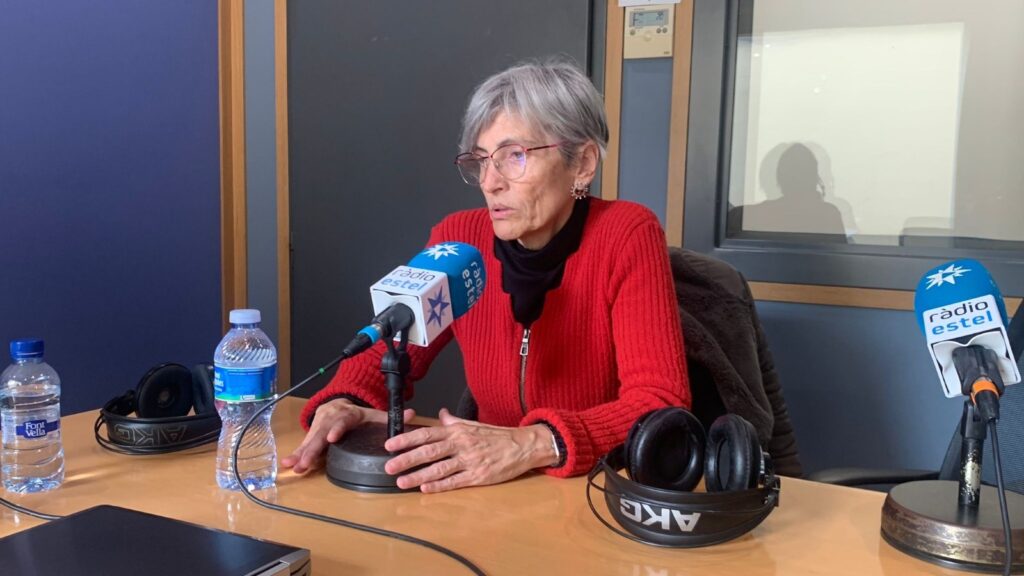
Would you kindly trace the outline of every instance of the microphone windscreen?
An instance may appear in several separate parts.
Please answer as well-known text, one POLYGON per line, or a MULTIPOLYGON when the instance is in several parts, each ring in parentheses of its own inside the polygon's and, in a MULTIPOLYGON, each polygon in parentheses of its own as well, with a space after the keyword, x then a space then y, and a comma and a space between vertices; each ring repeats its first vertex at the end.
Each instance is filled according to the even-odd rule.
POLYGON ((962 259, 937 266, 924 274, 918 284, 915 293, 915 312, 920 329, 925 333, 926 329, 924 313, 986 296, 992 296, 998 311, 999 320, 1005 325, 1007 321, 1004 301, 996 284, 989 272, 979 261, 972 259, 962 259))

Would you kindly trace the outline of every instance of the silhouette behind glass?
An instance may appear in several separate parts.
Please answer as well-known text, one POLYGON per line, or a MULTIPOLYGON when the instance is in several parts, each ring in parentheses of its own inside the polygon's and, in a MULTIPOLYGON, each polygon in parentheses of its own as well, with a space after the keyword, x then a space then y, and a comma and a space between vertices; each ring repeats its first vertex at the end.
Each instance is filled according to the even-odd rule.
POLYGON ((845 243, 847 239, 842 217, 838 209, 824 199, 824 184, 820 175, 817 158, 810 148, 800 143, 777 146, 764 157, 761 173, 763 182, 767 183, 771 164, 775 162, 777 150, 783 149, 778 156, 774 182, 780 195, 772 199, 773 186, 764 186, 769 199, 759 203, 730 209, 728 231, 730 236, 762 238, 775 238, 781 233, 796 239, 817 242, 845 243))

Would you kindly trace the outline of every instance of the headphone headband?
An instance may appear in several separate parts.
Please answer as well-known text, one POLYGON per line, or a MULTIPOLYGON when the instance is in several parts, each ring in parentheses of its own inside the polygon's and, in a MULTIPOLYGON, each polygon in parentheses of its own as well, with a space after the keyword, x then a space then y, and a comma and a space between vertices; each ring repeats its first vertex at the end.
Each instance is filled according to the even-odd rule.
POLYGON ((101 410, 99 418, 106 424, 108 441, 129 447, 165 448, 188 442, 220 430, 221 422, 218 413, 153 418, 128 417, 134 410, 123 411, 125 399, 135 395, 132 391, 109 401, 101 410))
POLYGON ((660 546, 689 548, 712 545, 736 538, 758 526, 778 504, 780 481, 773 473, 771 465, 767 463, 762 487, 747 490, 705 493, 694 493, 663 489, 640 484, 618 474, 625 461, 625 445, 620 445, 600 459, 588 475, 587 498, 592 511, 605 525, 621 535, 638 542, 660 546), (626 532, 616 528, 599 515, 591 500, 590 488, 602 491, 610 514, 626 532), (600 472, 604 472, 604 486, 599 486, 593 481, 600 472))

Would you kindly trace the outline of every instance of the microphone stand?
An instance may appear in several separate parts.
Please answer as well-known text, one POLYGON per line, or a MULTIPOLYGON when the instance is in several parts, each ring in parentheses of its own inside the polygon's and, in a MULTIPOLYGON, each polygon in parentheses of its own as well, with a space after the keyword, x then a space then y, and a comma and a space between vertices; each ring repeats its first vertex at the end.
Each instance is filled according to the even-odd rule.
POLYGON ((404 492, 397 485, 397 478, 387 473, 383 467, 393 455, 384 448, 385 441, 404 432, 404 392, 406 379, 410 368, 410 359, 407 352, 408 332, 408 328, 401 330, 397 347, 389 337, 384 339, 387 351, 382 357, 380 370, 385 376, 385 382, 388 392, 388 424, 367 423, 346 433, 340 441, 331 445, 327 451, 326 473, 329 480, 336 485, 359 492, 385 493, 404 492))
POLYGON ((965 400, 959 429, 961 437, 961 461, 959 473, 958 494, 958 521, 963 524, 972 524, 976 522, 980 503, 982 462, 984 441, 987 433, 986 423, 980 418, 974 405, 970 400, 965 400))
MULTIPOLYGON (((1002 569, 1006 558, 998 492, 995 487, 981 484, 982 455, 989 422, 998 419, 998 396, 1004 388, 996 356, 991 350, 972 345, 955 350, 953 358, 965 395, 974 396, 965 401, 960 423, 961 453, 959 480, 925 480, 899 484, 888 493, 882 508, 881 534, 886 542, 901 551, 927 561, 957 569, 990 572, 1002 569), (986 391, 975 395, 975 385, 982 380, 989 382, 986 391)), ((1024 496, 1013 492, 1006 492, 1006 500, 1011 529, 1013 571, 1020 570, 1024 565, 1024 496)))
POLYGON ((404 432, 404 395, 405 381, 410 368, 410 360, 407 352, 408 336, 408 330, 402 330, 399 345, 395 347, 391 339, 386 339, 385 344, 388 350, 382 358, 380 371, 385 374, 385 381, 389 396, 389 400, 387 438, 391 438, 404 432))

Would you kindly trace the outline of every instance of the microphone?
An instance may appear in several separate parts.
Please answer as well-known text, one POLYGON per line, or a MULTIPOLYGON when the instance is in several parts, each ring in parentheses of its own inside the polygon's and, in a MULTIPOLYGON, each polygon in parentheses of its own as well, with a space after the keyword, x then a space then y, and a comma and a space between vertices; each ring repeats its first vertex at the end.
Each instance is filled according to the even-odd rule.
POLYGON ((962 395, 970 395, 986 419, 997 417, 997 399, 1004 385, 1020 382, 1020 374, 1011 346, 1007 328, 1007 316, 1003 299, 990 274, 980 262, 972 259, 964 259, 941 265, 926 272, 920 280, 915 293, 915 310, 920 328, 924 332, 931 355, 946 397, 951 398, 962 395))
POLYGON ((427 248, 413 257, 407 265, 397 267, 370 287, 375 316, 343 350, 344 357, 351 357, 367 349, 383 338, 393 338, 400 333, 406 334, 409 342, 423 347, 427 346, 455 320, 467 312, 480 298, 486 282, 486 274, 481 253, 472 245, 459 242, 445 242, 427 248))
MULTIPOLYGON (((970 396, 964 402, 960 420, 959 479, 921 480, 900 484, 891 489, 883 505, 881 528, 884 539, 899 550, 933 562, 975 570, 991 571, 1004 563, 1004 574, 1009 574, 1011 565, 1019 564, 1021 555, 1014 554, 1012 542, 1020 536, 1012 534, 1010 517, 1017 526, 1023 521, 1024 497, 1005 490, 1001 466, 998 437, 999 399, 1006 385, 1017 383, 1020 377, 1007 328, 1007 316, 1003 299, 990 274, 980 262, 972 259, 961 259, 938 266, 924 273, 915 291, 915 312, 918 324, 925 336, 933 362, 946 397, 970 396), (983 448, 987 433, 991 436, 997 489, 981 484, 983 448), (1000 551, 992 540, 1002 524, 1005 548, 1000 551), (957 546, 949 547, 949 533, 956 532, 957 546)), ((947 458, 954 456, 955 445, 951 445, 947 458)))
POLYGON ((486 279, 482 255, 474 246, 458 242, 447 242, 431 246, 414 256, 407 265, 397 267, 370 287, 371 296, 376 316, 343 350, 343 356, 347 358, 364 351, 381 339, 394 338, 401 335, 398 346, 390 346, 380 361, 388 393, 388 425, 369 423, 351 430, 339 441, 328 448, 325 473, 332 483, 352 490, 374 492, 400 492, 396 478, 385 471, 385 464, 393 455, 384 449, 385 440, 405 431, 403 417, 403 387, 411 363, 405 347, 408 342, 425 347, 480 300, 486 279))

